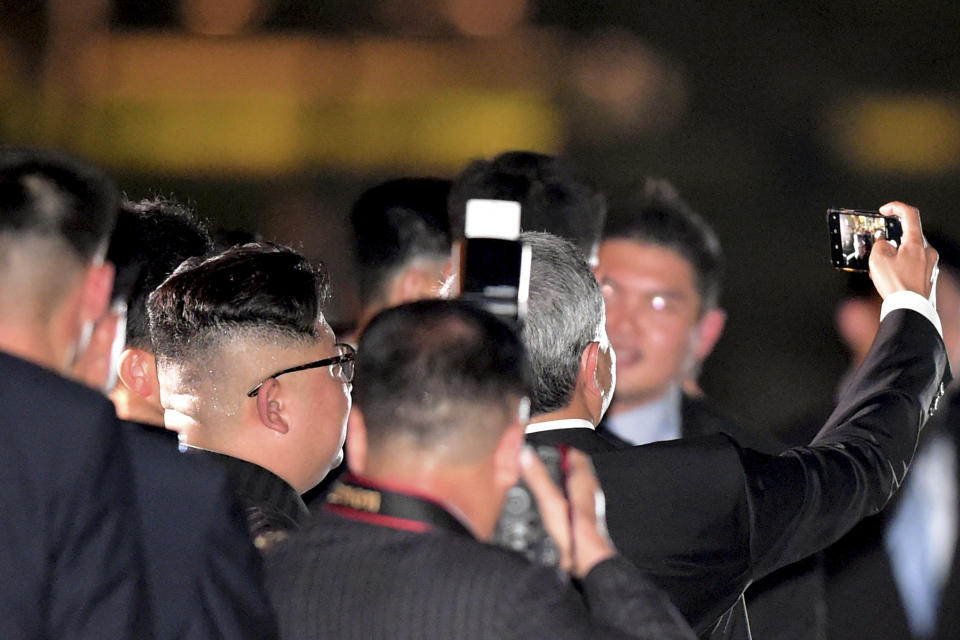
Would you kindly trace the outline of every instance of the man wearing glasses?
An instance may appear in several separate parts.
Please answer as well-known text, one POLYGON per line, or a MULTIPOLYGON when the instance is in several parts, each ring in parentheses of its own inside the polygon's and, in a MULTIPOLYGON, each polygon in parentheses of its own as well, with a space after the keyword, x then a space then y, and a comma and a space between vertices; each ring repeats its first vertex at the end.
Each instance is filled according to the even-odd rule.
POLYGON ((259 243, 235 247, 208 258, 187 260, 151 295, 148 307, 166 426, 179 432, 182 445, 216 459, 229 470, 246 513, 255 545, 262 551, 283 538, 309 514, 299 495, 316 485, 339 460, 351 404, 350 388, 353 372, 353 349, 337 342, 322 313, 328 287, 327 272, 286 247, 259 243))

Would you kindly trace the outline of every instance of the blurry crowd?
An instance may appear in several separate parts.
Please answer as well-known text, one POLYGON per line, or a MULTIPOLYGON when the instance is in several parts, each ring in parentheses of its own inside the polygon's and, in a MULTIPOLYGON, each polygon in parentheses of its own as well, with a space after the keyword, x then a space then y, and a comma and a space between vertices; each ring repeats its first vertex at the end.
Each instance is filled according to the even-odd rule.
POLYGON ((960 571, 955 571, 960 487, 957 454, 960 408, 954 408, 949 363, 960 357, 960 244, 920 226, 919 211, 901 202, 883 206, 904 226, 899 248, 878 236, 848 258, 869 271, 837 306, 837 330, 851 351, 851 365, 830 408, 773 439, 769 425, 746 426, 719 409, 698 386, 699 369, 723 334, 723 251, 711 226, 663 179, 645 179, 630 198, 610 203, 563 159, 520 150, 473 162, 454 178, 401 177, 359 193, 349 214, 362 310, 353 327, 337 336, 324 315, 331 291, 327 270, 289 247, 262 239, 219 236, 198 213, 169 197, 128 201, 104 172, 78 159, 43 149, 0 148, 0 581, 0 638, 674 638, 731 639, 951 638, 960 626, 960 571), (520 240, 529 250, 529 288, 523 322, 511 324, 457 297, 467 202, 480 199, 520 203, 520 240), (558 556, 549 567, 492 542, 509 491, 519 483, 527 487, 558 556), (562 478, 554 478, 530 445, 555 447, 562 453, 562 478))

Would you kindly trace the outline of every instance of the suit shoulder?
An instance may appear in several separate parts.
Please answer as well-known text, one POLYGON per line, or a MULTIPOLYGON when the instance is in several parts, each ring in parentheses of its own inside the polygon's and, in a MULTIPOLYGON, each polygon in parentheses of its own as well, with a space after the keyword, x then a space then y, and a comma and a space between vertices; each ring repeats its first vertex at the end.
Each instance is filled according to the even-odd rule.
POLYGON ((131 421, 120 421, 121 432, 127 445, 134 473, 148 485, 154 493, 168 495, 181 501, 194 502, 200 500, 210 500, 232 494, 228 473, 213 462, 201 456, 189 455, 180 451, 177 433, 163 428, 131 421))
POLYGON ((1 407, 19 406, 21 412, 38 412, 49 413, 67 410, 71 419, 82 419, 87 414, 98 414, 108 409, 113 414, 112 404, 106 397, 94 390, 66 378, 55 372, 8 354, 0 352, 0 375, 5 381, 0 389, 1 407))
POLYGON ((773 436, 748 426, 720 409, 713 401, 705 397, 695 397, 684 394, 682 402, 682 426, 684 437, 701 436, 717 433, 724 433, 730 436, 740 445, 766 453, 777 454, 788 448, 773 436))

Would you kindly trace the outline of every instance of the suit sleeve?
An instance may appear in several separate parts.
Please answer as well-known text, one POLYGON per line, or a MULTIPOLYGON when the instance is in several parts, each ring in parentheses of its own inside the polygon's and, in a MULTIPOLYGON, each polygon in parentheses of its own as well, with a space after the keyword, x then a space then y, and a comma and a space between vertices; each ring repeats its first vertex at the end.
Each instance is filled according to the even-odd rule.
POLYGON ((754 579, 816 552, 837 540, 862 518, 880 511, 901 484, 915 450, 920 430, 942 393, 943 382, 950 378, 943 342, 931 322, 912 310, 893 311, 884 320, 866 360, 855 375, 830 418, 808 447, 796 447, 774 458, 744 449, 741 454, 747 478, 747 499, 751 513, 750 547, 754 579))
POLYGON ((502 618, 504 627, 498 637, 521 638, 537 637, 570 640, 625 640, 629 639, 666 640, 695 640, 696 636, 665 594, 648 582, 639 571, 619 555, 596 565, 580 584, 582 598, 571 585, 561 583, 553 570, 533 566, 517 584, 513 597, 501 599, 510 610, 502 618))
POLYGON ((268 640, 279 637, 273 612, 266 594, 261 557, 253 546, 248 533, 246 519, 224 475, 217 504, 223 507, 214 511, 204 538, 206 553, 206 566, 198 572, 200 606, 207 616, 196 622, 197 629, 189 636, 195 638, 241 640, 268 640))
POLYGON ((51 473, 58 479, 50 503, 52 528, 44 535, 52 535, 53 558, 46 603, 46 621, 49 637, 99 640, 104 638, 133 639, 150 638, 148 603, 145 590, 133 491, 127 450, 110 402, 96 403, 96 410, 76 412, 73 431, 61 434, 61 450, 53 455, 62 468, 51 473))

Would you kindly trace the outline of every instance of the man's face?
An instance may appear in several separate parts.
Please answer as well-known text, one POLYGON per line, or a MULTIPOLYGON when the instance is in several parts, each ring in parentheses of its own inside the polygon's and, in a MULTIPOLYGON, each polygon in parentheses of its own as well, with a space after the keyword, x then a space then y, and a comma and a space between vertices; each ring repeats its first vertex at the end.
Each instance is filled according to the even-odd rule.
MULTIPOLYGON (((290 444, 291 462, 295 462, 298 471, 297 475, 304 478, 304 486, 311 487, 320 482, 338 460, 345 437, 347 420, 351 406, 350 385, 343 380, 337 365, 300 371, 282 376, 282 383, 295 385, 290 396, 293 400, 287 408, 291 424, 291 436, 296 430, 296 436, 290 444)), ((339 355, 334 333, 324 321, 318 325, 322 337, 316 344, 302 351, 302 359, 304 363, 339 355)))
POLYGON ((693 268, 685 259, 670 249, 623 239, 604 241, 599 252, 599 271, 606 304, 607 333, 616 353, 617 405, 629 406, 657 399, 675 383, 681 382, 693 369, 697 341, 700 300, 696 289, 693 268))

